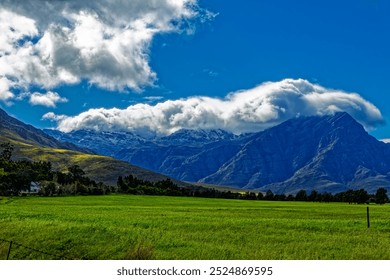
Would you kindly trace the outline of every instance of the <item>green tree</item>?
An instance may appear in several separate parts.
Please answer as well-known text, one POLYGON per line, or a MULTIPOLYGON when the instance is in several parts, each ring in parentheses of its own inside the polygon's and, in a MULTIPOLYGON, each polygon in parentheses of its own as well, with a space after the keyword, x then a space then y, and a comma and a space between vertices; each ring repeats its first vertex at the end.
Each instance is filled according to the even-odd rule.
POLYGON ((279 201, 285 201, 286 199, 286 195, 284 194, 275 194, 274 196, 274 200, 279 201))
POLYGON ((270 190, 269 189, 266 193, 265 197, 264 195, 264 200, 274 200, 274 193, 270 190))
POLYGON ((306 190, 301 190, 296 194, 295 199, 297 201, 307 201, 307 194, 306 190))
POLYGON ((11 159, 14 148, 14 147, 11 143, 7 142, 8 143, 4 143, 0 144, 0 146, 1 150, 2 150, 0 154, 0 158, 6 160, 6 161, 10 161, 11 159))
POLYGON ((69 167, 68 166, 68 170, 71 175, 73 180, 78 180, 82 179, 85 174, 85 172, 81 169, 79 165, 73 165, 69 167))
POLYGON ((314 201, 312 202, 317 201, 318 201, 319 194, 318 193, 316 190, 312 190, 312 191, 308 197, 308 201, 314 201))
POLYGON ((375 200, 377 204, 384 204, 388 202, 389 200, 388 196, 387 195, 387 191, 386 189, 382 187, 383 188, 378 188, 375 196, 375 200))
POLYGON ((350 204, 356 202, 355 193, 353 190, 350 189, 348 190, 347 191, 343 193, 344 197, 344 202, 348 202, 350 204))
POLYGON ((41 188, 40 193, 45 196, 51 196, 56 193, 56 186, 54 182, 48 182, 48 183, 41 185, 41 188))
POLYGON ((366 190, 362 189, 361 189, 354 191, 355 193, 355 202, 359 204, 367 203, 369 199, 369 196, 366 190))
POLYGON ((122 192, 125 192, 123 193, 127 192, 128 188, 126 184, 124 183, 123 178, 122 176, 119 176, 117 182, 118 189, 122 192))

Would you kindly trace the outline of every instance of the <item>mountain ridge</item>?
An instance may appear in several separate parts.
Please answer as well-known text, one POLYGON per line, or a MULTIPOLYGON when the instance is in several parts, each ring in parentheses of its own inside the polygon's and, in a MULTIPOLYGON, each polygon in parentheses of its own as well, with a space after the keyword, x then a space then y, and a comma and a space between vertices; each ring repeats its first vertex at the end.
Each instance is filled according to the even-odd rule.
POLYGON ((4 110, 0 109, 0 128, 1 136, 17 141, 23 140, 27 143, 44 147, 61 148, 74 150, 82 152, 93 153, 92 151, 75 145, 71 143, 59 141, 53 137, 43 132, 43 131, 32 126, 24 123, 8 115, 4 110))
MULTIPOLYGON (((290 120, 282 124, 259 133, 253 141, 248 143, 236 158, 232 159, 223 166, 220 171, 202 180, 202 182, 211 182, 217 184, 222 181, 226 182, 226 175, 246 172, 251 175, 241 187, 253 188, 263 191, 270 189, 280 193, 289 193, 304 189, 334 192, 343 191, 349 188, 363 187, 355 174, 366 165, 372 174, 384 177, 388 181, 388 173, 390 169, 390 163, 386 159, 389 154, 389 146, 377 140, 366 132, 352 117, 345 113, 341 113, 326 117, 313 117, 290 120), (260 158, 254 164, 241 166, 240 163, 250 160, 255 154, 260 158), (368 165, 364 163, 374 155, 368 165)), ((230 181, 229 185, 235 185, 235 181, 230 181)), ((375 186, 369 186, 370 191, 375 186)))
MULTIPOLYGON (((335 193, 350 188, 364 188, 372 192, 378 187, 390 187, 390 145, 379 141, 365 131, 363 127, 347 113, 340 112, 332 115, 300 117, 294 118, 263 131, 242 135, 233 135, 223 131, 198 131, 182 130, 168 136, 141 141, 137 144, 117 149, 113 153, 114 157, 180 180, 266 191, 270 189, 276 193, 295 193, 301 189, 335 193)), ((95 133, 96 138, 103 135, 95 133)))
MULTIPOLYGON (((123 176, 132 175, 142 180, 150 181, 154 182, 168 179, 170 177, 132 165, 126 162, 114 159, 110 157, 99 155, 86 148, 81 148, 71 143, 64 143, 48 135, 41 130, 20 121, 8 115, 4 110, 0 109, 0 142, 10 142, 14 147, 13 158, 17 160, 50 161, 54 169, 61 171, 66 171, 69 166, 77 164, 85 171, 87 176, 96 181, 105 183, 109 185, 115 186, 119 176, 123 176)), ((173 179, 173 182, 183 187, 189 187, 189 184, 173 179)))

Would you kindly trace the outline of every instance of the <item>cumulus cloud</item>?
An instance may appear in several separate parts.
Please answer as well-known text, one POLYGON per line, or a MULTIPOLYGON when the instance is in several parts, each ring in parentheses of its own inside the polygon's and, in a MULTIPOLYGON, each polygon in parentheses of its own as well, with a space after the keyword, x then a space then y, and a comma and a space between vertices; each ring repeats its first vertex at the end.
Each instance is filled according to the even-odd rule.
POLYGON ((91 109, 76 116, 58 116, 53 113, 46 114, 43 118, 58 121, 58 129, 67 132, 83 129, 92 129, 102 131, 130 131, 142 134, 146 131, 158 134, 169 134, 183 128, 192 129, 223 129, 237 134, 262 130, 297 116, 323 115, 343 111, 348 112, 368 129, 372 128, 383 122, 380 110, 356 93, 349 93, 339 90, 329 89, 302 79, 295 80, 291 79, 286 79, 281 81, 264 83, 252 89, 240 91, 228 94, 224 99, 213 98, 200 96, 183 99, 160 102, 155 105, 143 104, 138 104, 130 106, 125 109, 91 109))
POLYGON ((58 122, 67 118, 69 117, 65 115, 57 115, 52 112, 50 112, 46 113, 46 114, 42 116, 42 120, 47 120, 56 121, 58 122))
POLYGON ((0 100, 3 101, 7 101, 15 96, 14 95, 9 89, 10 87, 10 81, 9 81, 5 78, 4 77, 0 77, 0 100))
POLYGON ((44 0, 36 1, 14 0, 2 0, 0 8, 0 100, 4 101, 13 97, 12 88, 26 89, 33 85, 49 90, 61 84, 73 84, 85 80, 100 87, 112 90, 139 90, 154 83, 156 79, 156 74, 149 65, 149 47, 154 36, 160 33, 180 31, 186 28, 185 24, 195 18, 203 20, 205 16, 210 18, 209 12, 198 8, 195 0, 136 0, 128 1, 106 0, 97 1, 93 0, 77 1, 44 0))
POLYGON ((68 102, 68 99, 66 98, 61 97, 58 93, 50 91, 48 91, 48 92, 44 94, 36 92, 32 93, 29 98, 29 103, 33 105, 40 105, 42 106, 55 108, 57 103, 64 103, 68 102))

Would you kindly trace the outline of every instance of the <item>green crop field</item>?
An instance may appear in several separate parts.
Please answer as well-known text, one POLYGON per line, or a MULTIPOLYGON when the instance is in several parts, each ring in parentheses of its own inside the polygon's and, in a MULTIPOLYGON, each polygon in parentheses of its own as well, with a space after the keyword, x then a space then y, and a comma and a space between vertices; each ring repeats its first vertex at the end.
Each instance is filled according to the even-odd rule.
MULTIPOLYGON (((370 205, 371 227, 367 229, 366 212, 366 205, 353 205, 336 203, 284 202, 231 200, 182 197, 133 196, 129 195, 111 195, 106 196, 44 197, 26 197, 0 198, 0 239, 13 241, 9 259, 58 259, 60 255, 67 259, 297 259, 390 259, 390 205, 370 205), (27 246, 50 254, 45 254, 26 248, 27 246)), ((6 259, 9 247, 9 243, 0 240, 0 259, 6 259)))

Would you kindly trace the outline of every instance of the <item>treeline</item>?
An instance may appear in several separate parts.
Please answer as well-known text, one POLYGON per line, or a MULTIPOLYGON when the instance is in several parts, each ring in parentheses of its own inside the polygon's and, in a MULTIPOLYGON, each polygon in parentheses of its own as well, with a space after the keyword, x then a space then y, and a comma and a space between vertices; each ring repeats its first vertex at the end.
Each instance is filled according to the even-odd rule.
POLYGON ((11 159, 14 146, 9 143, 4 143, 0 145, 0 195, 6 196, 11 195, 18 195, 22 193, 26 193, 32 191, 32 186, 37 188, 38 194, 47 196, 52 195, 72 195, 79 194, 86 195, 90 194, 93 195, 106 194, 116 190, 111 187, 107 186, 102 183, 98 183, 85 176, 85 172, 77 165, 68 166, 67 172, 53 171, 51 163, 42 161, 34 162, 25 160, 15 161, 11 159))
POLYGON ((227 191, 220 191, 215 189, 199 188, 180 188, 169 179, 155 183, 139 179, 131 175, 124 177, 120 176, 117 182, 118 192, 139 195, 156 195, 179 196, 188 196, 212 198, 238 199, 253 200, 286 201, 301 201, 324 202, 344 202, 361 204, 366 203, 374 203, 383 204, 389 202, 389 199, 387 195, 387 190, 383 188, 379 188, 375 194, 368 194, 366 190, 362 189, 356 190, 350 190, 336 194, 326 193, 319 193, 314 190, 308 195, 305 190, 301 190, 295 195, 275 194, 270 190, 264 194, 262 193, 248 192, 242 193, 227 191))
POLYGON ((152 182, 144 180, 141 180, 131 175, 125 177, 119 176, 117 182, 118 192, 139 195, 151 195, 174 196, 186 196, 190 195, 189 190, 179 187, 175 184, 168 178, 168 179, 156 182, 152 182))
POLYGON ((266 195, 259 193, 257 199, 269 200, 284 201, 298 201, 321 202, 343 202, 360 204, 371 203, 384 204, 389 202, 386 189, 381 187, 382 188, 378 188, 375 194, 369 194, 366 190, 362 189, 354 190, 350 189, 344 192, 340 192, 335 194, 327 193, 329 192, 321 193, 314 190, 309 194, 305 190, 301 190, 294 195, 277 194, 273 194, 271 190, 267 191, 266 195))

